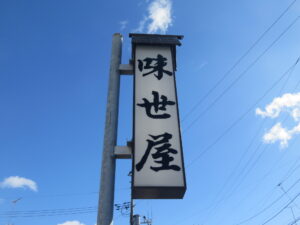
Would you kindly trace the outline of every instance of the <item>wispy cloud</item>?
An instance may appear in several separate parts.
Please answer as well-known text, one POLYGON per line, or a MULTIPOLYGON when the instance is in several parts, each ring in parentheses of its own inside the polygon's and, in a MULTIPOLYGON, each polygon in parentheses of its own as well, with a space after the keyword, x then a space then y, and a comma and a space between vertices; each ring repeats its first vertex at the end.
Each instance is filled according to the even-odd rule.
POLYGON ((127 26, 128 24, 128 20, 124 20, 119 22, 120 26, 120 30, 124 30, 127 26))
POLYGON ((263 117, 275 118, 279 117, 280 113, 284 111, 290 114, 294 121, 299 123, 291 129, 285 128, 280 123, 276 123, 269 131, 264 134, 263 139, 265 143, 274 143, 278 140, 282 149, 288 146, 288 142, 292 139, 294 135, 300 133, 300 125, 299 121, 300 117, 300 93, 296 93, 294 94, 290 93, 286 93, 280 97, 274 98, 272 102, 266 106, 264 110, 257 108, 255 113, 263 117))
POLYGON ((198 62, 200 61, 193 61, 195 62, 191 62, 193 63, 191 64, 194 71, 197 72, 198 72, 208 65, 208 62, 206 61, 198 62))
POLYGON ((278 123, 272 127, 268 132, 264 134, 263 139, 265 142, 266 143, 274 143, 277 141, 281 142, 280 143, 281 148, 283 148, 287 147, 288 143, 288 142, 292 137, 290 133, 287 129, 282 127, 281 124, 282 123, 278 123))
POLYGON ((36 182, 33 182, 35 181, 23 177, 15 176, 11 176, 7 178, 6 178, 0 183, 0 187, 3 188, 28 188, 33 191, 37 191, 38 190, 36 182))
POLYGON ((170 25, 172 25, 172 18, 171 14, 172 4, 170 0, 154 0, 150 5, 148 9, 149 17, 151 21, 147 29, 148 29, 147 33, 154 33, 160 31, 165 34, 167 30, 170 25))
POLYGON ((171 0, 154 0, 150 2, 149 3, 147 9, 147 16, 146 16, 139 22, 139 26, 133 31, 135 32, 139 32, 141 33, 146 31, 148 33, 166 33, 168 29, 172 24, 172 4, 171 0))
POLYGON ((262 110, 259 108, 256 109, 256 113, 257 115, 261 115, 263 117, 269 117, 274 118, 278 117, 280 113, 284 110, 288 110, 291 114, 294 119, 299 119, 300 113, 299 114, 300 104, 300 93, 290 94, 292 93, 287 93, 280 97, 275 98, 272 102, 265 107, 265 110, 262 110))
POLYGON ((60 225, 86 225, 82 223, 81 223, 78 221, 77 221, 73 220, 75 221, 67 221, 61 224, 57 224, 60 225))
POLYGON ((145 25, 148 20, 147 16, 146 18, 145 16, 139 23, 138 27, 132 31, 134 32, 143 33, 145 28, 145 25))

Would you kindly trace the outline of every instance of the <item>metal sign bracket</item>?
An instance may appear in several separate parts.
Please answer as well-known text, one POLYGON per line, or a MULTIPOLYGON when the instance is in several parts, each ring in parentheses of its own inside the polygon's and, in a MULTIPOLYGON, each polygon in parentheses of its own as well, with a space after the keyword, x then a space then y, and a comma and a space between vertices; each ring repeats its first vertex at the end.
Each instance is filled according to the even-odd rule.
POLYGON ((132 75, 134 74, 133 65, 131 64, 121 64, 120 63, 119 68, 120 75, 132 75))
POLYGON ((114 151, 114 155, 116 159, 131 159, 132 157, 132 142, 127 142, 127 145, 125 146, 115 146, 114 151))

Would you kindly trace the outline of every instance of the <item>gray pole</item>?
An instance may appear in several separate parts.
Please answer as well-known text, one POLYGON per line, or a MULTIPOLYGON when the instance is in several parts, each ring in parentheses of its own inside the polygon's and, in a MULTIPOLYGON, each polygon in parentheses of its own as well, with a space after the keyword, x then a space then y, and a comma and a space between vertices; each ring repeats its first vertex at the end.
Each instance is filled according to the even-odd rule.
POLYGON ((134 215, 133 218, 133 225, 140 225, 140 217, 137 213, 137 215, 134 215))
POLYGON ((110 64, 110 69, 109 86, 107 100, 105 131, 104 137, 102 159, 101 178, 99 198, 97 225, 113 225, 113 218, 114 196, 115 172, 115 164, 116 162, 114 154, 114 147, 116 146, 117 138, 118 116, 119 94, 120 78, 120 74, 119 67, 121 62, 122 46, 122 35, 118 33, 113 35, 112 44, 112 48, 110 64))
POLYGON ((132 193, 131 195, 131 199, 130 208, 130 225, 133 225, 133 214, 134 204, 133 206, 134 202, 132 197, 132 193))

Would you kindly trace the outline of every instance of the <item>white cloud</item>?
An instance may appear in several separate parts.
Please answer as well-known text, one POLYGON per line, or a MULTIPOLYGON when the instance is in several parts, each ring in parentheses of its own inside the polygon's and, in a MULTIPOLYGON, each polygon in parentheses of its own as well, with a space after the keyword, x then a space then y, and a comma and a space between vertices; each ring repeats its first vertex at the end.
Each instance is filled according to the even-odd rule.
POLYGON ((288 142, 292 139, 294 135, 300 133, 300 125, 299 121, 300 117, 300 93, 296 93, 294 94, 290 93, 286 93, 280 97, 274 98, 272 102, 266 106, 264 110, 257 108, 256 110, 256 114, 264 117, 277 118, 282 111, 287 111, 293 119, 294 121, 298 123, 295 127, 291 128, 292 129, 283 128, 280 123, 275 124, 268 132, 264 134, 263 139, 265 143, 273 143, 279 140, 280 144, 280 148, 284 148, 288 146, 288 142))
POLYGON ((120 21, 120 27, 121 25, 120 29, 123 30, 127 27, 128 21, 126 20, 122 20, 124 21, 120 21))
POLYGON ((200 62, 195 62, 193 63, 193 67, 195 71, 200 71, 201 70, 208 65, 208 62, 204 61, 202 62, 198 63, 200 62))
POLYGON ((269 143, 273 143, 277 141, 281 142, 280 143, 280 147, 283 148, 287 147, 288 146, 288 142, 292 137, 289 131, 281 126, 281 123, 278 123, 272 127, 263 137, 264 142, 269 143))
POLYGON ((139 23, 139 27, 133 31, 136 32, 140 32, 140 33, 144 32, 145 28, 146 25, 147 27, 147 33, 165 33, 172 24, 172 4, 171 0, 154 0, 149 3, 147 10, 149 14, 143 18, 139 23))
POLYGON ((148 19, 147 17, 144 17, 143 20, 142 19, 139 23, 138 29, 137 27, 133 32, 143 33, 145 25, 148 19))
POLYGON ((300 123, 292 129, 291 128, 290 133, 294 135, 295 134, 300 133, 300 123))
POLYGON ((77 221, 73 220, 75 221, 67 221, 61 224, 57 224, 60 225, 86 225, 82 223, 81 223, 78 221, 77 221))
POLYGON ((298 108, 296 108, 292 110, 291 115, 295 121, 299 121, 300 115, 300 109, 298 108))
POLYGON ((288 141, 293 138, 294 135, 300 133, 300 122, 298 125, 291 129, 290 130, 282 127, 281 124, 282 123, 278 123, 272 127, 263 137, 263 140, 267 143, 273 143, 277 141, 281 142, 280 143, 280 147, 283 148, 287 147, 288 145, 288 141))
POLYGON ((256 113, 257 115, 261 115, 263 117, 269 117, 274 118, 278 117, 281 112, 286 109, 290 111, 290 113, 295 120, 299 119, 300 115, 299 116, 300 104, 300 93, 290 94, 292 93, 286 93, 280 97, 274 98, 272 102, 265 107, 265 110, 262 110, 259 108, 256 109, 256 113))
POLYGON ((17 176, 11 176, 9 177, 4 179, 4 181, 0 183, 0 187, 5 188, 28 188, 34 191, 36 191, 38 190, 36 182, 35 182, 32 180, 25 178, 17 176))
POLYGON ((149 25, 148 26, 148 33, 154 33, 158 31, 160 31, 165 34, 167 30, 170 25, 172 25, 172 18, 171 13, 172 5, 170 0, 154 0, 150 5, 148 9, 149 17, 151 21, 149 25))

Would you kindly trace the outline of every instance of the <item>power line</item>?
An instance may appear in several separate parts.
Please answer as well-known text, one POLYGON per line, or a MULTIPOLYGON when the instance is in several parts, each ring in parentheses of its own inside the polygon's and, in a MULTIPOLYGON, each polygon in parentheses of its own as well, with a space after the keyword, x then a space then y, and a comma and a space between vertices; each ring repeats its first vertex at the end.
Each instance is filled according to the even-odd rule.
POLYGON ((0 217, 2 215, 21 214, 30 214, 39 213, 56 212, 60 212, 73 211, 88 210, 98 208, 95 206, 91 206, 89 207, 85 207, 69 208, 51 209, 36 210, 32 210, 16 211, 8 211, 0 213, 0 217))
MULTIPOLYGON (((283 190, 282 185, 282 183, 288 179, 300 166, 300 165, 296 165, 300 159, 300 156, 290 168, 286 174, 284 179, 282 179, 280 183, 276 186, 280 186, 283 192, 291 199, 285 190, 283 190), (296 166, 296 168, 293 167, 296 166)), ((273 170, 274 169, 270 169, 268 173, 264 175, 262 179, 263 179, 270 174, 273 170)), ((298 88, 300 84, 300 80, 299 80, 293 90, 294 91, 298 88)), ((284 157, 281 157, 276 164, 278 164, 283 158, 284 157)), ((285 82, 284 86, 287 82, 287 80, 291 77, 289 76, 285 82)), ((280 91, 281 93, 284 87, 282 87, 280 91)), ((297 142, 295 140, 292 145, 293 145, 297 142)), ((286 121, 288 117, 286 116, 287 117, 283 120, 286 121)), ((285 152, 284 154, 285 156, 287 152, 285 152)), ((274 187, 273 191, 273 193, 275 189, 274 187)), ((255 187, 254 191, 256 189, 255 187)))
MULTIPOLYGON (((259 181, 262 181, 266 179, 266 177, 268 177, 272 172, 276 166, 277 165, 278 165, 283 158, 287 153, 287 151, 285 152, 283 157, 280 157, 279 161, 278 159, 277 161, 271 168, 271 169, 260 178, 259 181)), ((262 182, 258 182, 246 196, 241 202, 247 199, 253 191, 257 190, 257 187, 262 184, 262 182)), ((273 187, 271 191, 270 191, 268 196, 265 196, 268 198, 264 198, 262 202, 266 202, 266 199, 269 199, 270 195, 274 192, 277 187, 276 185, 275 187, 273 187)), ((297 142, 295 140, 292 145, 293 145, 297 142)), ((262 205, 264 205, 263 203, 262 205)), ((257 207, 257 204, 256 205, 257 207)))
MULTIPOLYGON (((267 146, 264 149, 256 158, 252 163, 250 166, 251 162, 254 158, 262 143, 260 143, 256 148, 256 149, 252 154, 246 164, 243 168, 242 171, 235 177, 239 178, 242 176, 242 178, 236 186, 232 189, 231 188, 231 193, 222 199, 219 198, 219 199, 215 204, 215 206, 210 210, 212 211, 221 203, 226 200, 232 196, 233 196, 234 192, 243 182, 246 178, 247 176, 252 170, 258 162, 261 157, 266 150, 267 146), (246 171, 246 173, 243 177, 242 174, 246 171)), ((239 161, 225 182, 220 189, 216 199, 218 199, 218 196, 223 192, 224 192, 225 188, 229 182, 233 177, 233 176, 237 170, 242 161, 242 160, 248 152, 253 144, 256 138, 259 134, 262 128, 266 121, 267 120, 263 120, 258 130, 253 137, 250 142, 239 161)), ((286 85, 292 74, 295 67, 293 67, 289 73, 279 93, 280 94, 286 85)), ((300 82, 300 79, 299 81, 295 87, 295 89, 299 86, 300 82)))
POLYGON ((294 163, 287 173, 284 178, 283 177, 280 183, 282 183, 287 180, 290 176, 292 176, 294 172, 298 169, 299 169, 300 165, 299 163, 298 165, 296 164, 300 161, 300 157, 298 157, 298 158, 294 163), (294 168, 292 167, 297 166, 294 168))
MULTIPOLYGON (((230 175, 226 180, 225 185, 224 183, 220 190, 225 190, 225 188, 229 182, 233 177, 233 176, 238 169, 243 159, 247 154, 251 148, 258 135, 259 135, 261 130, 266 122, 266 120, 263 120, 259 128, 255 133, 249 144, 244 152, 240 158, 237 164, 233 170, 232 171, 230 175)), ((242 172, 241 172, 235 177, 239 178, 246 169, 249 164, 254 157, 261 144, 260 144, 253 153, 250 157, 245 166, 243 167, 242 172)), ((286 85, 289 79, 290 79, 295 67, 293 67, 286 79, 284 83, 279 92, 279 96, 286 85)), ((252 170, 258 159, 260 156, 256 159, 256 162, 253 163, 251 168, 249 169, 248 170, 246 174, 247 174, 252 170)), ((297 88, 300 82, 300 79, 299 81, 295 88, 297 88)), ((244 175, 243 178, 246 179, 244 178, 248 175, 244 175)), ((219 192, 218 196, 220 194, 219 192)), ((263 153, 265 150, 264 148, 264 150, 263 153)), ((242 182, 241 180, 240 183, 242 182)))
MULTIPOLYGON (((288 179, 300 166, 300 163, 297 167, 297 163, 300 161, 300 157, 299 157, 290 168, 286 174, 284 178, 282 178, 280 182, 277 186, 280 185, 288 179), (296 166, 295 168, 293 167, 296 166)), ((261 178, 261 180, 264 179, 272 172, 275 165, 261 178)), ((283 160, 284 157, 287 153, 287 150, 284 154, 284 156, 280 158, 276 163, 277 166, 281 160, 283 160)), ((295 86, 293 90, 293 92, 298 88, 300 84, 300 79, 295 86)), ((288 76, 286 81, 285 82, 284 86, 283 86, 280 91, 281 93, 283 89, 287 82, 291 76, 288 76)), ((292 146, 297 143, 294 141, 291 146, 292 146)), ((285 121, 287 120, 288 116, 286 116, 284 120, 285 121)), ((274 187, 272 192, 274 191, 276 187, 274 187)))
POLYGON ((251 69, 273 46, 283 37, 285 33, 291 29, 296 23, 299 20, 300 16, 297 16, 281 34, 263 51, 253 62, 228 85, 217 97, 213 102, 209 105, 184 129, 183 133, 187 132, 194 124, 212 108, 228 91, 251 69))
MULTIPOLYGON (((243 224, 251 220, 260 215, 267 210, 277 203, 280 200, 284 197, 284 194, 283 194, 280 196, 270 204, 254 215, 244 220, 239 222, 236 224, 234 225, 238 225, 243 224)), ((197 210, 191 215, 187 216, 180 220, 181 221, 185 221, 186 219, 196 215, 199 214, 199 210, 197 210)), ((290 186, 286 192, 288 192, 294 188, 300 181, 300 179, 297 180, 297 181, 290 186)), ((270 170, 268 173, 264 175, 261 179, 265 178, 270 172, 270 170)), ((205 211, 212 207, 211 205, 211 207, 203 209, 200 211, 205 211)), ((182 223, 178 221, 173 225, 177 224, 182 223)), ((272 189, 275 190, 276 186, 272 189)), ((296 143, 295 141, 294 144, 296 143)), ((290 223, 289 225, 291 225, 290 223)), ((300 157, 299 158, 300 160, 300 157)), ((255 188, 254 189, 255 191, 255 188)), ((300 221, 300 218, 299 219, 300 221)))
POLYGON ((296 225, 297 225, 297 223, 294 212, 292 207, 290 207, 291 211, 294 221, 296 221, 296 225))
MULTIPOLYGON (((39 198, 49 198, 62 197, 81 196, 92 195, 99 194, 99 191, 95 191, 91 192, 85 192, 79 193, 81 192, 75 193, 63 193, 53 194, 49 194, 34 196, 30 195, 26 196, 27 195, 22 195, 23 200, 24 199, 39 198)), ((130 187, 119 187, 121 188, 116 188, 116 190, 124 191, 126 190, 130 190, 130 187)), ((10 198, 15 198, 15 196, 7 196, 10 198)))
POLYGON ((298 221, 300 221, 300 217, 296 218, 298 219, 293 219, 295 220, 290 223, 287 225, 292 225, 297 224, 298 221))
MULTIPOLYGON (((250 195, 253 191, 257 190, 257 186, 260 184, 262 184, 262 182, 260 182, 256 184, 251 191, 247 194, 246 193, 246 197, 237 204, 238 205, 246 199, 248 199, 250 195)), ((258 180, 263 180, 269 175, 272 170, 269 171, 263 176, 258 180)), ((271 194, 272 194, 277 187, 277 185, 274 187, 273 188, 271 192, 268 193, 271 194)), ((280 158, 280 160, 278 160, 276 164, 278 164, 281 159, 283 158, 280 158)), ((233 195, 229 195, 227 199, 232 196, 233 195)), ((297 142, 295 141, 292 143, 294 144, 297 142)), ((245 177, 247 176, 246 174, 245 177)))
MULTIPOLYGON (((191 166, 193 164, 198 160, 208 151, 215 145, 232 129, 251 111, 252 111, 255 106, 278 84, 288 73, 290 75, 291 73, 299 62, 300 58, 300 55, 293 64, 276 80, 257 101, 236 120, 219 136, 217 137, 213 143, 212 143, 207 147, 195 158, 187 165, 187 168, 191 166)), ((258 158, 260 158, 263 151, 258 158)), ((257 162, 252 163, 255 165, 256 163, 257 162)), ((257 158, 256 162, 258 160, 257 158)), ((216 203, 219 204, 219 203, 220 202, 216 203)))
MULTIPOLYGON (((240 186, 244 181, 245 179, 255 166, 258 162, 259 160, 266 151, 266 150, 268 147, 269 146, 265 146, 265 147, 260 153, 254 160, 251 165, 248 169, 247 171, 246 169, 247 167, 248 166, 244 167, 244 168, 242 172, 239 174, 241 175, 246 171, 246 172, 242 178, 236 186, 235 184, 235 186, 231 191, 227 198, 228 198, 235 194, 234 193, 240 186)), ((257 147, 260 148, 261 144, 257 147)), ((249 162, 252 160, 247 161, 249 162)))
POLYGON ((261 224, 263 225, 267 224, 269 222, 274 219, 280 214, 292 203, 300 196, 300 193, 299 193, 292 199, 282 208, 275 214, 270 218, 263 223, 261 224))
MULTIPOLYGON (((263 180, 268 176, 269 176, 274 169, 276 164, 277 166, 279 163, 287 153, 287 151, 285 152, 283 157, 280 157, 280 158, 275 164, 266 174, 262 176, 259 180, 263 180)), ((269 194, 272 194, 274 192, 278 185, 279 185, 285 182, 289 177, 283 180, 282 178, 281 181, 277 185, 273 187, 272 191, 269 192, 269 194)), ((251 192, 254 192, 252 191, 257 190, 257 186, 259 185, 256 185, 251 192)), ((292 144, 291 146, 295 145, 297 142, 297 140, 295 140, 292 144)), ((294 166, 294 164, 293 164, 291 168, 295 167, 294 166)), ((290 168, 287 173, 288 175, 290 170, 290 168)), ((268 198, 267 198, 264 201, 265 203, 268 198)), ((297 162, 300 158, 300 156, 299 159, 295 161, 297 162)), ((261 182, 258 184, 262 184, 261 182)), ((262 205, 266 205, 264 204, 266 203, 262 204, 262 205)), ((247 196, 249 196, 250 192, 249 194, 247 196)), ((244 198, 246 199, 248 197, 244 198)))
MULTIPOLYGON (((267 120, 263 120, 263 121, 260 126, 257 132, 255 132, 255 133, 249 144, 246 149, 246 151, 244 151, 238 162, 227 180, 231 180, 231 179, 236 171, 237 171, 241 163, 253 145, 255 141, 263 127, 266 121, 267 120)), ((247 165, 249 164, 252 158, 253 158, 259 147, 259 145, 254 152, 250 157, 250 160, 245 164, 247 165)), ((224 189, 226 185, 224 185, 223 184, 222 189, 224 189)))
MULTIPOLYGON (((281 182, 279 185, 278 183, 278 186, 281 190, 287 197, 290 201, 291 199, 291 197, 290 196, 283 187, 281 182)), ((295 203, 294 204, 299 210, 299 206, 295 203)))
POLYGON ((243 119, 244 119, 247 114, 252 111, 255 106, 278 84, 299 62, 300 58, 300 55, 295 62, 288 68, 288 70, 281 75, 262 96, 258 98, 256 102, 253 104, 239 117, 220 135, 208 146, 196 157, 186 166, 189 167, 193 164, 198 160, 207 152, 219 142, 227 133, 231 130, 243 119))
MULTIPOLYGON (((284 83, 279 92, 279 95, 281 95, 281 94, 289 79, 290 79, 293 72, 295 68, 294 66, 291 71, 287 77, 287 78, 284 83)), ((261 156, 259 156, 252 165, 251 168, 249 168, 246 174, 246 175, 243 176, 243 179, 245 179, 245 178, 253 168, 256 163, 257 163, 258 159, 261 156)), ((296 85, 294 89, 294 90, 297 89, 300 84, 300 80, 299 80, 296 85)), ((263 126, 266 120, 263 120, 262 125, 263 126)), ((260 130, 259 128, 259 130, 255 136, 257 136, 260 130)), ((279 161, 280 161, 284 158, 282 156, 279 161)), ((287 115, 286 118, 285 117, 284 121, 287 119, 287 115)), ((261 153, 265 152, 265 148, 264 151, 261 153)), ((246 167, 244 167, 243 172, 245 168, 246 167)), ((283 154, 286 155, 286 153, 283 154)), ((279 163, 278 161, 277 163, 279 163)))
MULTIPOLYGON (((299 62, 299 56, 298 58, 295 62, 279 79, 274 82, 270 89, 268 89, 262 97, 258 99, 258 101, 248 110, 243 114, 226 129, 220 136, 216 138, 214 142, 212 143, 207 147, 195 158, 188 164, 188 168, 189 167, 196 161, 200 158, 216 144, 234 127, 238 124, 238 122, 244 118, 251 110, 254 107, 274 88, 286 75, 287 73, 291 73, 291 72, 299 62)), ((298 16, 279 36, 258 58, 262 56, 267 50, 271 48, 272 45, 282 37, 284 33, 285 33, 296 23, 299 18, 298 16)), ((281 92, 283 88, 288 81, 289 79, 289 77, 287 77, 287 79, 284 84, 284 85, 281 90, 281 92)), ((249 171, 248 169, 247 174, 249 171)), ((293 4, 295 2, 294 0, 293 4)), ((256 162, 253 163, 256 164, 256 162)))
MULTIPOLYGON (((246 149, 246 151, 244 151, 238 162, 228 177, 225 182, 220 189, 220 190, 216 196, 217 204, 223 200, 218 200, 220 195, 225 189, 234 176, 235 173, 238 169, 242 161, 247 154, 251 148, 255 140, 259 133, 259 132, 262 128, 264 124, 265 120, 264 121, 261 125, 258 132, 256 132, 246 149)), ((257 147, 255 151, 254 153, 256 153, 257 147)), ((251 159, 253 155, 254 154, 252 154, 251 159)), ((248 164, 249 160, 248 162, 245 164, 248 164)), ((239 177, 239 176, 240 175, 236 176, 239 177)))
POLYGON ((298 0, 293 0, 289 5, 275 20, 258 38, 247 50, 243 53, 233 65, 217 82, 213 87, 209 89, 209 90, 193 107, 187 114, 183 117, 182 122, 193 112, 194 112, 197 107, 217 88, 225 79, 236 67, 252 50, 265 36, 278 22, 289 10, 296 2, 298 0))
MULTIPOLYGON (((268 146, 266 146, 257 157, 252 165, 251 169, 246 172, 246 173, 235 187, 232 188, 230 193, 226 196, 222 197, 224 198, 219 199, 219 201, 215 203, 215 205, 212 209, 211 211, 215 211, 215 210, 220 204, 228 199, 234 195, 235 191, 242 183, 248 174, 258 161, 265 151, 267 147, 268 146)), ((256 148, 256 152, 255 150, 254 155, 260 147, 261 145, 261 144, 256 148)), ((244 169, 248 167, 248 163, 247 164, 245 168, 244 166, 244 169)), ((244 171, 246 170, 243 170, 243 172, 239 174, 241 175, 244 171)), ((248 162, 253 159, 251 158, 248 162)))
POLYGON ((92 213, 97 211, 97 207, 95 206, 91 207, 85 207, 75 208, 55 209, 36 210, 18 211, 9 211, 0 213, 0 217, 8 217, 12 218, 21 217, 32 217, 49 216, 64 215, 77 214, 92 213))
POLYGON ((71 212, 52 213, 39 214, 25 215, 17 215, 7 216, 5 217, 16 218, 24 218, 41 217, 47 217, 56 216, 73 215, 82 214, 95 213, 99 210, 95 209, 92 209, 94 210, 77 211, 71 212))
MULTIPOLYGON (((274 205, 281 199, 282 199, 285 194, 283 194, 281 195, 267 206, 265 207, 261 210, 255 214, 235 224, 236 225, 240 225, 245 223, 251 220, 252 220, 263 213, 274 205)), ((288 192, 297 185, 300 181, 300 179, 299 179, 291 185, 287 190, 287 192, 288 192)))

